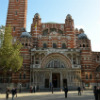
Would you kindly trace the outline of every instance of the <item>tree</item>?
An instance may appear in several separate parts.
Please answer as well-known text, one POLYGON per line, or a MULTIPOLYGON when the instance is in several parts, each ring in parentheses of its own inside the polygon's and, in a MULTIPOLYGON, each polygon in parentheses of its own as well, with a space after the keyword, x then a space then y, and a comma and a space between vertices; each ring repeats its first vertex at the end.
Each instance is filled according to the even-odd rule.
POLYGON ((0 49, 0 70, 7 71, 11 71, 15 72, 19 70, 22 66, 23 60, 22 56, 20 54, 20 50, 22 46, 21 43, 18 42, 18 41, 14 43, 12 41, 13 38, 11 34, 11 27, 10 26, 5 28, 4 40, 2 45, 0 49))

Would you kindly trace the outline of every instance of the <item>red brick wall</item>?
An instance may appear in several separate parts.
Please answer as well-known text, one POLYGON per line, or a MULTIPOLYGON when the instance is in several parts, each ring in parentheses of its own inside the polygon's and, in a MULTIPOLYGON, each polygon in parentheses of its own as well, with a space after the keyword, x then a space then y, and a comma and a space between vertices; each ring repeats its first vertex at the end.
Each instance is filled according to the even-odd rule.
POLYGON ((11 25, 12 29, 12 35, 15 36, 20 36, 21 28, 26 28, 26 23, 27 9, 27 0, 19 0, 17 3, 17 0, 9 0, 9 4, 7 17, 6 26, 11 25), (15 31, 13 31, 13 27, 15 27, 15 31), (17 15, 16 13, 17 10, 17 15))

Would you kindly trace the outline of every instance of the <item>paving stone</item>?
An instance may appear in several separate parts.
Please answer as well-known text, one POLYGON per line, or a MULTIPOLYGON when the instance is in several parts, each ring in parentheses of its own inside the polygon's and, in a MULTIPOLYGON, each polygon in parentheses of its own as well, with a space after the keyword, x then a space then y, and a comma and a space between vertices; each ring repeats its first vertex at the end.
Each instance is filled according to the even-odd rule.
MULTIPOLYGON (((78 95, 77 91, 69 91, 68 94, 68 98, 65 98, 64 96, 64 92, 54 92, 54 94, 53 94, 50 92, 44 92, 30 93, 22 93, 18 94, 20 93, 16 94, 18 95, 17 99, 15 96, 14 100, 67 100, 65 99, 70 100, 94 100, 94 98, 93 91, 84 91, 81 96, 78 96, 78 95)), ((5 98, 5 94, 0 94, 0 100, 6 100, 5 98)), ((10 93, 10 98, 8 100, 13 100, 11 99, 11 95, 10 93)))

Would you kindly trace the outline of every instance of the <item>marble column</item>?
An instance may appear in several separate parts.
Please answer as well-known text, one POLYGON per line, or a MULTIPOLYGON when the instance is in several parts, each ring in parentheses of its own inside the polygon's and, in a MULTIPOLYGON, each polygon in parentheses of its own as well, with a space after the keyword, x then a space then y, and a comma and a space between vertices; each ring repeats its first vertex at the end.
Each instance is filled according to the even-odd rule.
POLYGON ((34 84, 34 71, 33 73, 33 86, 34 84))
POLYGON ((63 79, 62 72, 60 72, 60 88, 62 92, 63 86, 63 79))
POLYGON ((50 73, 50 81, 52 84, 52 70, 50 73))

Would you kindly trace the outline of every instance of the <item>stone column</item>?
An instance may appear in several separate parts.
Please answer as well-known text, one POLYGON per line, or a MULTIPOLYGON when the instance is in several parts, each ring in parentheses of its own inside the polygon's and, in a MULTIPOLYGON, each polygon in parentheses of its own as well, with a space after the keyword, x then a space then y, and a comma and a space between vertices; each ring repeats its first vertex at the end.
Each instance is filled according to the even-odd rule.
POLYGON ((36 73, 36 87, 37 85, 37 71, 36 73))
POLYGON ((50 87, 51 89, 50 84, 52 84, 52 70, 50 73, 49 85, 49 89, 50 87))
POLYGON ((33 86, 34 84, 34 71, 33 73, 33 86))
POLYGON ((44 89, 45 87, 45 71, 43 74, 44 77, 43 78, 44 89))
POLYGON ((60 72, 60 88, 62 92, 63 86, 63 79, 62 72, 60 72))
POLYGON ((76 55, 76 63, 79 64, 78 61, 78 57, 76 55))
POLYGON ((35 63, 35 54, 34 56, 34 65, 35 63))
POLYGON ((50 77, 50 81, 52 84, 52 72, 51 70, 50 77))
POLYGON ((73 64, 73 53, 71 56, 72 66, 73 64))

